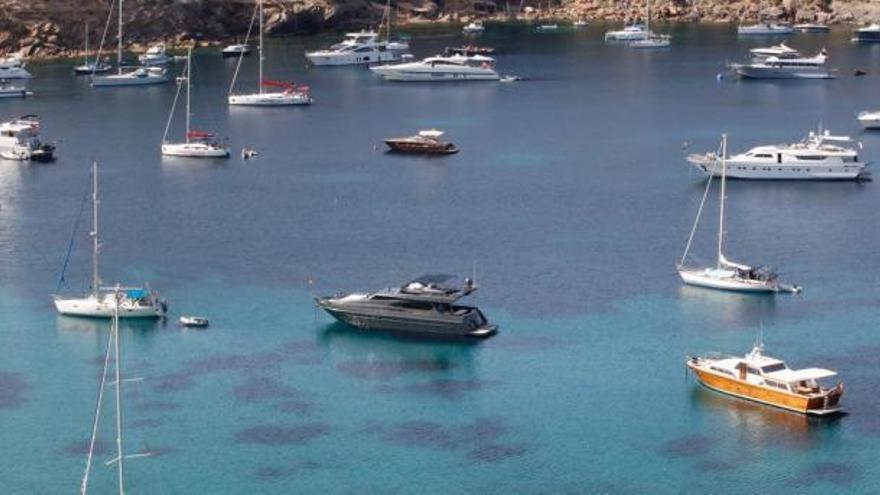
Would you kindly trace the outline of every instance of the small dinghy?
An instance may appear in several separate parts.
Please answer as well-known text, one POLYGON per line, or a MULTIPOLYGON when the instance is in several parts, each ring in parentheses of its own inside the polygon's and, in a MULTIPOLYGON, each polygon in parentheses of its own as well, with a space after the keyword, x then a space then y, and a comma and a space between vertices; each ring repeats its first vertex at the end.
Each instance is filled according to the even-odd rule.
POLYGON ((206 317, 192 316, 182 316, 179 318, 179 322, 182 326, 189 327, 193 327, 204 328, 209 326, 209 321, 206 317))

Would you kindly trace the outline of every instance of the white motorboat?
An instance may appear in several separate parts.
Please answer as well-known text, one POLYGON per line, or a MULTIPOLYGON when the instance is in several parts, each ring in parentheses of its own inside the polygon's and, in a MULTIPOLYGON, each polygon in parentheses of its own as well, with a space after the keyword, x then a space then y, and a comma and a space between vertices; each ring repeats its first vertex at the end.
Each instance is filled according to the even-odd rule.
POLYGON ((180 83, 171 108, 163 137, 161 148, 162 155, 167 156, 198 158, 226 158, 230 156, 229 148, 222 142, 216 139, 216 135, 212 132, 196 131, 191 128, 191 101, 192 61, 192 50, 190 46, 187 57, 186 75, 180 83), (178 143, 169 143, 167 138, 184 81, 186 85, 186 114, 185 141, 178 143))
POLYGON ((179 321, 180 325, 187 327, 205 328, 209 326, 209 321, 206 317, 192 316, 180 316, 179 321))
POLYGON ((167 64, 171 59, 166 52, 166 46, 164 42, 150 46, 146 52, 138 57, 139 62, 144 66, 154 66, 167 64))
POLYGON ((824 33, 830 31, 830 27, 824 24, 818 23, 801 23, 793 26, 794 30, 804 33, 824 33))
POLYGON ((880 129, 880 110, 876 110, 872 111, 864 111, 859 113, 857 118, 861 126, 865 129, 880 129))
POLYGON ((536 29, 537 32, 554 32, 559 30, 559 25, 557 24, 546 24, 542 25, 539 25, 536 29))
POLYGON ((84 50, 84 60, 82 65, 78 65, 74 67, 74 73, 78 75, 87 75, 110 72, 111 68, 110 65, 100 60, 100 48, 97 52, 93 61, 89 59, 89 35, 88 22, 85 23, 85 32, 84 41, 85 45, 84 50))
MULTIPOLYGON (((63 315, 102 318, 110 318, 116 315, 123 318, 154 318, 163 317, 167 311, 167 302, 146 285, 134 287, 104 286, 99 272, 99 258, 102 245, 99 234, 98 209, 100 202, 98 193, 97 162, 94 162, 92 170, 93 182, 92 204, 93 208, 93 228, 90 234, 93 243, 92 256, 92 273, 91 292, 85 295, 72 297, 57 295, 53 295, 54 304, 59 314, 63 315)), ((65 280, 63 271, 60 280, 65 280)))
POLYGON ((222 49, 221 53, 223 57, 238 57, 250 54, 250 47, 246 44, 233 44, 227 46, 222 49))
POLYGON ((724 225, 724 209, 726 198, 726 134, 722 137, 721 152, 721 172, 720 177, 721 187, 719 201, 720 206, 717 248, 717 259, 715 267, 690 267, 685 265, 710 187, 713 181, 711 176, 708 180, 698 212, 683 255, 677 267, 678 272, 684 284, 708 288, 742 292, 765 293, 774 293, 782 291, 795 292, 800 292, 800 287, 783 285, 779 283, 778 276, 774 270, 768 267, 755 267, 730 261, 723 255, 724 225))
POLYGON ((588 24, 586 20, 580 19, 574 22, 573 23, 573 27, 577 29, 581 29, 587 27, 588 24))
POLYGON ((855 30, 853 41, 860 42, 880 42, 880 24, 874 23, 855 30))
MULTIPOLYGON (((834 136, 827 130, 820 129, 816 132, 810 132, 807 137, 798 143, 760 146, 751 149, 745 152, 728 157, 726 161, 726 174, 728 178, 762 180, 855 180, 861 178, 865 171, 866 164, 859 161, 858 151, 852 147, 855 143, 849 136, 834 136)), ((715 153, 689 155, 686 160, 702 172, 711 176, 720 175, 722 166, 721 158, 715 153)))
POLYGON ((9 57, 0 58, 0 80, 19 79, 28 79, 34 77, 25 68, 25 63, 21 57, 17 56, 7 56, 9 57))
POLYGON ((477 81, 499 81, 499 74, 494 70, 494 58, 478 55, 469 56, 453 55, 451 56, 434 56, 418 61, 371 67, 370 70, 390 81, 415 82, 454 82, 477 81))
POLYGON ((481 34, 486 30, 482 22, 482 21, 477 20, 469 23, 463 28, 462 33, 468 35, 481 34))
POLYGON ((761 22, 751 25, 740 25, 738 28, 738 35, 760 35, 764 36, 779 35, 789 35, 793 33, 793 29, 791 25, 782 23, 766 22, 761 22))
POLYGON ((777 45, 767 47, 763 47, 751 49, 750 52, 753 56, 760 58, 767 58, 771 57, 784 58, 795 58, 800 57, 799 51, 788 46, 784 42, 777 45))
POLYGON ((606 32, 604 37, 605 41, 634 41, 647 39, 650 33, 644 24, 638 23, 623 27, 623 30, 614 30, 606 32))
POLYGON ((119 0, 119 8, 117 42, 117 73, 110 75, 93 77, 90 84, 94 87, 140 86, 166 83, 168 80, 165 69, 160 67, 125 67, 123 61, 123 30, 124 26, 123 17, 123 0, 119 0))
POLYGON ((44 143, 39 139, 40 123, 37 115, 25 115, 15 120, 6 122, 0 123, 0 158, 8 160, 49 162, 55 160, 55 145, 50 143, 44 143))
POLYGON ((362 32, 347 33, 343 41, 332 46, 328 49, 309 52, 305 54, 310 63, 317 66, 332 65, 349 65, 378 63, 395 61, 400 59, 402 52, 409 48, 408 44, 394 43, 395 49, 389 49, 389 42, 379 41, 379 34, 373 31, 360 31, 362 32))
POLYGON ((740 76, 744 78, 763 79, 829 79, 834 77, 833 72, 826 67, 827 54, 823 48, 821 53, 813 57, 805 58, 782 58, 774 56, 744 64, 731 64, 731 68, 740 76))
MULTIPOLYGON (((232 106, 282 106, 307 105, 312 103, 309 86, 298 86, 294 83, 273 81, 264 79, 263 72, 265 53, 263 44, 264 32, 264 15, 263 0, 259 0, 257 7, 259 20, 259 52, 258 93, 238 94, 233 93, 244 56, 240 57, 231 83, 228 98, 228 104, 232 106), (276 91, 266 91, 265 88, 274 88, 276 91)), ((249 32, 244 44, 248 44, 249 32)))
POLYGON ((10 83, 6 81, 2 81, 0 84, 0 98, 23 98, 32 95, 32 92, 28 91, 24 86, 17 86, 10 83))

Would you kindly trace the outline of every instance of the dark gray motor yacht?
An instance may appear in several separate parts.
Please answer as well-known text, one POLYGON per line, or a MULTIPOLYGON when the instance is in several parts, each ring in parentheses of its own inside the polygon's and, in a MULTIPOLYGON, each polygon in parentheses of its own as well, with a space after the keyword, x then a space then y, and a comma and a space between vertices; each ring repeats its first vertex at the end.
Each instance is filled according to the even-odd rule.
POLYGON ((330 297, 320 297, 315 299, 316 304, 340 321, 360 329, 377 330, 432 336, 475 337, 489 337, 497 331, 497 326, 490 323, 479 309, 473 306, 456 304, 456 300, 474 293, 478 287, 469 279, 465 279, 463 286, 456 286, 456 277, 448 275, 426 275, 411 281, 399 288, 387 289, 371 293, 355 293, 330 297))

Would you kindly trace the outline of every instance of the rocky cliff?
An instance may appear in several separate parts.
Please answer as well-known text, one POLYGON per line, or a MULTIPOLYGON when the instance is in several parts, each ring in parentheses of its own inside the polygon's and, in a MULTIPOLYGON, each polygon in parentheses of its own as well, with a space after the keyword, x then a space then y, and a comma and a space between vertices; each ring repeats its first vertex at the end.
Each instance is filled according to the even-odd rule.
MULTIPOLYGON (((18 52, 27 57, 38 58, 76 55, 82 47, 87 23, 92 46, 96 46, 106 26, 110 29, 104 46, 111 49, 115 44, 116 16, 108 17, 108 13, 118 0, 0 0, 0 53, 18 52)), ((254 0, 125 0, 124 16, 127 41, 135 51, 150 41, 165 40, 177 45, 193 41, 208 42, 242 37, 248 28, 254 10, 254 0)), ((453 22, 477 16, 529 19, 546 18, 569 18, 626 20, 640 17, 644 6, 641 0, 618 1, 604 0, 525 0, 507 2, 503 0, 392 0, 396 23, 453 22)), ((763 16, 791 20, 819 20, 825 22, 863 22, 880 18, 880 2, 865 0, 736 0, 723 2, 706 0, 653 0, 654 17, 672 20, 697 21, 733 21, 753 19, 763 16)), ((385 2, 366 0, 266 0, 266 24, 269 34, 288 34, 311 33, 326 29, 346 29, 377 24, 385 8, 385 2)))

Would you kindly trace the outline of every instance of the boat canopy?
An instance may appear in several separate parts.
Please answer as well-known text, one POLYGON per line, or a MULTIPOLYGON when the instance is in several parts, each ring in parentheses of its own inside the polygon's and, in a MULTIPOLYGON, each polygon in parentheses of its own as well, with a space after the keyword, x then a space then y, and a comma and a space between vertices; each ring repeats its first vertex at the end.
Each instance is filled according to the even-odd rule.
POLYGON ((149 296, 149 291, 144 288, 140 288, 136 289, 129 289, 125 291, 126 297, 133 299, 139 299, 144 298, 149 296))
POLYGON ((802 381, 819 380, 819 379, 832 377, 837 375, 837 373, 830 370, 819 368, 805 368, 807 369, 796 370, 786 369, 766 374, 767 377, 788 383, 794 383, 802 381))
POLYGON ((433 139, 439 138, 444 135, 444 132, 436 129, 431 129, 429 130, 425 130, 419 131, 419 136, 430 138, 435 138, 433 139))

